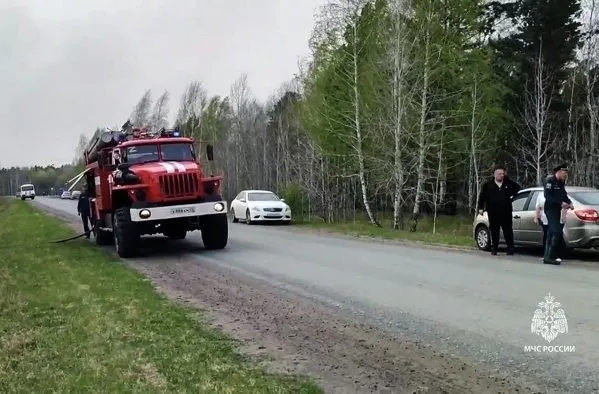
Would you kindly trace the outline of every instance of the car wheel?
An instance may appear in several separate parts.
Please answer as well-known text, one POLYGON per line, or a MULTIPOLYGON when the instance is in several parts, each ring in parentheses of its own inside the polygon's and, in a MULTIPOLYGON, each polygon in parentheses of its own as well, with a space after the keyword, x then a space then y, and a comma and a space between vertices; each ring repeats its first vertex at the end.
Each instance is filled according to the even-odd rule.
POLYGON ((234 223, 238 223, 239 219, 236 218, 235 213, 233 207, 231 210, 232 218, 232 222, 234 223))
POLYGON ((488 228, 484 225, 480 225, 476 228, 475 235, 475 241, 477 245, 477 247, 481 250, 488 251, 490 248, 490 232, 488 228))
POLYGON ((249 225, 252 224, 251 220, 250 211, 248 208, 246 211, 246 218, 245 223, 249 225))

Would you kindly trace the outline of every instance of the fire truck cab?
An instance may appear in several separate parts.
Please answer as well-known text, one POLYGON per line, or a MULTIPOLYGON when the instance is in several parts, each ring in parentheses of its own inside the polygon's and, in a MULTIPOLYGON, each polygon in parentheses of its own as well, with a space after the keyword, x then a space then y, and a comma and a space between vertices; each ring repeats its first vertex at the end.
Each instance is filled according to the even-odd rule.
MULTIPOLYGON (((205 249, 224 249, 228 241, 227 205, 220 195, 221 176, 208 176, 203 172, 195 150, 194 140, 180 136, 177 130, 162 130, 157 133, 150 133, 145 129, 133 128, 128 121, 120 132, 96 132, 85 152, 86 171, 85 176, 88 192, 96 242, 101 245, 113 243, 120 257, 133 257, 139 253, 141 235, 162 234, 173 239, 183 239, 188 231, 200 230, 205 249)), ((206 154, 208 161, 213 161, 213 146, 206 145, 206 154)))

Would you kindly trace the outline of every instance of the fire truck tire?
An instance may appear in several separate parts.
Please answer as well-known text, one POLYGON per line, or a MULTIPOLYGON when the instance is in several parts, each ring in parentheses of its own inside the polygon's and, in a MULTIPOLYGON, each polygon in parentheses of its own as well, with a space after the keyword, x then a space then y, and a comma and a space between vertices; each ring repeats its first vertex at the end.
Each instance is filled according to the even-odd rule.
POLYGON ((129 207, 121 207, 116 210, 114 214, 113 226, 113 234, 116 250, 118 255, 123 258, 134 257, 139 254, 140 244, 140 235, 134 223, 131 221, 129 207))
POLYGON ((226 247, 228 240, 228 219, 226 214, 218 214, 216 215, 208 215, 202 218, 203 223, 201 233, 205 249, 212 250, 223 249, 226 247))

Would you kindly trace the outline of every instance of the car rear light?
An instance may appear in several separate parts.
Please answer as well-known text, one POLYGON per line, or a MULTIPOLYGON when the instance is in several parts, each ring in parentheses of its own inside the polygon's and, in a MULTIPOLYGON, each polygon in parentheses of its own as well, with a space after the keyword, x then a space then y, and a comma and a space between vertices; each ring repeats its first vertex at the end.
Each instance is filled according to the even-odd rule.
POLYGON ((579 219, 583 221, 585 221, 594 222, 599 220, 599 213, 594 209, 584 209, 580 210, 575 210, 574 212, 579 219))

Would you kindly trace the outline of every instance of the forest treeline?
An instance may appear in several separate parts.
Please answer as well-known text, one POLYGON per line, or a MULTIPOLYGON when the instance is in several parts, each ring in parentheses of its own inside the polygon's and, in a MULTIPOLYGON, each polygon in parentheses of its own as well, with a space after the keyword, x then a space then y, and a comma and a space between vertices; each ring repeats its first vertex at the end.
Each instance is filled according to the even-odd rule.
MULTIPOLYGON (((597 186, 599 163, 599 80, 599 9, 594 0, 508 1, 460 0, 335 0, 320 10, 310 42, 313 57, 301 66, 295 78, 284 84, 265 105, 252 96, 245 74, 233 83, 228 96, 209 96, 200 80, 189 83, 176 110, 176 124, 186 135, 215 144, 216 166, 225 175, 224 194, 230 201, 241 188, 260 188, 276 190, 292 203, 296 212, 330 221, 347 220, 363 215, 375 225, 391 215, 394 228, 416 229, 421 214, 452 214, 472 211, 481 183, 490 175, 494 164, 506 165, 510 176, 524 186, 540 184, 553 166, 566 160, 570 166, 570 184, 597 186)), ((130 118, 135 125, 157 128, 168 125, 170 97, 167 91, 154 100, 152 92, 147 90, 135 107, 130 118)), ((80 147, 86 142, 86 135, 80 136, 80 147)))
POLYGON ((27 183, 31 183, 35 185, 37 194, 42 195, 57 194, 60 188, 68 187, 65 182, 71 178, 77 169, 82 168, 81 164, 78 168, 75 164, 67 164, 59 167, 51 166, 17 167, 7 168, 0 168, 0 196, 16 195, 20 185, 27 183))

